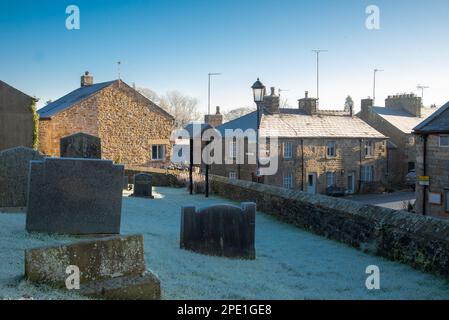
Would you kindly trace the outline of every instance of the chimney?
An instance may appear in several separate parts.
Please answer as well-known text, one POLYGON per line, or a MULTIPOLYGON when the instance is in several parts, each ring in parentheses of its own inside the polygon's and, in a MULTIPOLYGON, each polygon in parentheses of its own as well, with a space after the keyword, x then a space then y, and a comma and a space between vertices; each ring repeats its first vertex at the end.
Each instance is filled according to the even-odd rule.
POLYGON ((313 115, 317 114, 317 99, 313 98, 309 98, 309 92, 307 91, 305 92, 305 96, 303 99, 299 99, 298 101, 299 105, 299 109, 303 110, 307 115, 313 115))
POLYGON ((368 119, 364 117, 368 117, 371 112, 373 105, 373 98, 372 100, 369 96, 367 99, 362 99, 361 102, 361 115, 366 119, 368 119))
POLYGON ((88 86, 93 85, 93 76, 88 73, 90 72, 86 71, 82 77, 81 75, 81 87, 85 87, 88 86))
POLYGON ((277 114, 279 113, 280 103, 280 99, 278 95, 276 95, 275 88, 276 87, 271 87, 270 90, 270 95, 264 97, 264 100, 262 104, 263 106, 263 112, 269 114, 277 114))
POLYGON ((385 107, 391 109, 403 110, 411 114, 416 117, 421 117, 422 99, 413 94, 402 94, 400 95, 389 96, 385 101, 385 107))
POLYGON ((205 123, 210 125, 210 126, 214 128, 220 126, 223 122, 223 116, 220 112, 220 108, 218 105, 216 108, 216 113, 212 115, 205 115, 205 123))

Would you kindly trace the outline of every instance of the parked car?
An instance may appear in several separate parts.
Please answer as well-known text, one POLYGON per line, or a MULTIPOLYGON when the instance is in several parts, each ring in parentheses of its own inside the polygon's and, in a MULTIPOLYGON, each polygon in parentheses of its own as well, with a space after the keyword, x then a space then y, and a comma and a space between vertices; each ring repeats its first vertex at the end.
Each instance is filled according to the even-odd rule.
POLYGON ((406 186, 412 188, 415 192, 416 188, 416 184, 417 180, 416 170, 411 170, 406 176, 406 186))
POLYGON ((335 186, 331 186, 326 189, 326 193, 328 196, 335 197, 344 197, 346 194, 346 189, 344 188, 339 187, 335 186))

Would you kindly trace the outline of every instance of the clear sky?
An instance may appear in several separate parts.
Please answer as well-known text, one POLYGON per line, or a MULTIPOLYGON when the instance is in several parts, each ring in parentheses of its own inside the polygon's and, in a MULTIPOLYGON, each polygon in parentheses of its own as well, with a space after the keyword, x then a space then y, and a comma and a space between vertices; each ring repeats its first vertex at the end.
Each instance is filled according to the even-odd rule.
POLYGON ((425 105, 433 103, 440 105, 449 100, 448 80, 449 70, 449 0, 420 1, 416 0, 219 0, 38 0, 0 0, 0 79, 43 101, 58 98, 79 86, 79 76, 88 69, 95 77, 95 83, 117 78, 117 61, 122 61, 121 71, 123 80, 161 93, 175 89, 199 99, 201 112, 207 111, 207 72, 222 72, 222 76, 213 79, 212 94, 212 106, 219 105, 226 110, 253 104, 250 86, 259 76, 267 87, 273 86, 288 90, 282 94, 293 107, 308 89, 313 96, 316 92, 316 61, 311 49, 328 49, 321 57, 320 105, 324 108, 343 107, 345 97, 350 93, 359 109, 361 98, 372 96, 373 68, 385 69, 378 77, 377 104, 382 105, 387 94, 418 92, 416 85, 421 84, 431 86, 425 93, 425 105), (67 30, 65 24, 67 16, 66 7, 73 4, 80 8, 81 30, 67 30), (380 30, 370 30, 365 27, 367 5, 377 5, 380 9, 380 30))

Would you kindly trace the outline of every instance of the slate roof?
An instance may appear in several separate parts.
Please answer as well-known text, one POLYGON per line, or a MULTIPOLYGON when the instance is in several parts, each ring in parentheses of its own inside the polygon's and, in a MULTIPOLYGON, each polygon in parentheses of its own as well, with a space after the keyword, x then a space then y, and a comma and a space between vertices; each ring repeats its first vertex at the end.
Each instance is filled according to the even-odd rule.
POLYGON ((247 129, 251 129, 256 130, 257 126, 257 111, 252 112, 240 117, 225 123, 221 125, 216 128, 220 133, 224 138, 226 128, 227 129, 233 129, 231 130, 240 129, 246 131, 247 129))
POLYGON ((106 82, 90 85, 85 87, 81 87, 75 90, 53 102, 42 108, 37 111, 41 119, 50 118, 54 115, 88 98, 94 94, 111 85, 119 80, 112 81, 106 82))
MULTIPOLYGON (((262 114, 260 128, 260 134, 267 137, 274 136, 286 138, 374 138, 384 139, 388 138, 376 130, 359 118, 340 115, 308 115, 302 112, 298 109, 280 109, 280 113, 271 115, 262 114)), ((249 114, 224 124, 217 128, 223 136, 226 129, 234 129, 238 128, 244 130, 251 129, 255 130, 257 123, 257 113, 253 112, 249 114)))
POLYGON ((184 129, 189 133, 189 137, 197 138, 201 138, 202 135, 205 130, 212 128, 209 124, 203 123, 191 123, 184 127, 184 129), (200 126, 201 130, 201 132, 195 132, 195 130, 199 130, 196 127, 194 131, 194 124, 195 125, 200 126))
POLYGON ((429 117, 414 128, 415 133, 449 133, 449 102, 440 108, 429 117))
POLYGON ((412 133, 414 128, 421 122, 435 112, 436 109, 426 108, 422 108, 421 111, 422 114, 421 117, 416 117, 404 110, 394 109, 382 107, 372 107, 372 111, 377 114, 385 120, 404 133, 408 134, 412 133))

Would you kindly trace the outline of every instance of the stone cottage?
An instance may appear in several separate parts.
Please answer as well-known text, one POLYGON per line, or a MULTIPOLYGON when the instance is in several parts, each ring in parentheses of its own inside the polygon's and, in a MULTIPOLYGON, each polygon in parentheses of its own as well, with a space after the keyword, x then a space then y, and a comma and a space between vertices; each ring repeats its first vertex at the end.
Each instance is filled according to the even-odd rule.
POLYGON ((17 146, 22 146, 32 148, 37 146, 37 128, 38 120, 35 109, 36 99, 26 94, 2 81, 0 81, 0 150, 8 149, 17 146))
POLYGON ((449 218, 449 102, 413 129, 416 136, 417 170, 418 181, 416 193, 417 193, 416 212, 420 214, 449 218))
POLYGON ((415 138, 412 133, 414 127, 435 112, 436 108, 424 108, 422 104, 422 99, 412 94, 389 96, 385 101, 385 107, 373 106, 373 100, 369 98, 361 101, 361 112, 357 115, 359 117, 380 132, 389 137, 388 146, 388 152, 389 182, 394 186, 400 186, 404 184, 406 175, 415 168, 416 153, 415 138))
MULTIPOLYGON (((386 175, 386 147, 387 137, 377 131, 359 118, 353 116, 353 110, 338 111, 319 110, 317 106, 317 99, 309 98, 307 92, 305 98, 299 100, 299 105, 298 109, 279 108, 279 97, 275 93, 275 89, 271 87, 271 95, 266 96, 260 108, 260 135, 267 138, 278 137, 278 159, 279 163, 277 173, 271 176, 257 177, 255 164, 226 164, 212 165, 211 173, 237 179, 257 181, 267 184, 313 193, 331 193, 331 190, 349 194, 361 192, 367 192, 380 190, 386 175)), ((257 111, 224 124, 217 128, 223 137, 227 129, 256 130, 257 126, 257 111)), ((229 141, 231 146, 223 147, 223 157, 234 158, 236 149, 235 141, 229 141)), ((246 139, 244 153, 248 155, 248 148, 252 139, 246 139)))
POLYGON ((94 84, 92 75, 87 72, 81 77, 81 87, 53 102, 38 111, 40 118, 40 151, 46 155, 55 156, 60 156, 60 139, 79 132, 83 132, 101 138, 102 158, 131 166, 146 166, 159 167, 164 166, 170 161, 171 145, 170 138, 174 123, 174 118, 168 113, 122 81, 118 80, 94 84))

